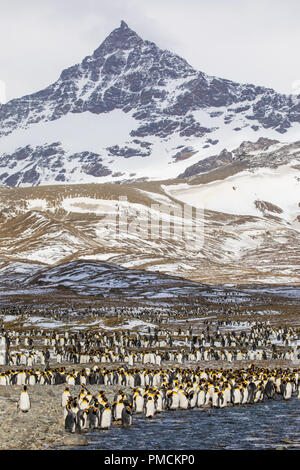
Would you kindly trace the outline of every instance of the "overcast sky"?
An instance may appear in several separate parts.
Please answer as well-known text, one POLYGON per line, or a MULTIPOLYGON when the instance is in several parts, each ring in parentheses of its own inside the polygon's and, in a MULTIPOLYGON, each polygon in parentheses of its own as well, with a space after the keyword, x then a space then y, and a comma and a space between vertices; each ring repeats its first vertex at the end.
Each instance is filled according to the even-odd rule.
MULTIPOLYGON (((155 42, 161 49, 168 49, 183 57, 195 68, 208 74, 240 82, 266 86, 283 93, 291 93, 300 88, 300 63, 299 56, 300 34, 299 20, 300 16, 300 0, 294 0, 24 0, 0 0, 0 80, 4 81, 7 100, 37 91, 56 81, 63 69, 79 62, 94 51, 113 29, 118 28, 122 19, 143 38, 155 42)), ((0 82, 0 94, 4 92, 0 82)))

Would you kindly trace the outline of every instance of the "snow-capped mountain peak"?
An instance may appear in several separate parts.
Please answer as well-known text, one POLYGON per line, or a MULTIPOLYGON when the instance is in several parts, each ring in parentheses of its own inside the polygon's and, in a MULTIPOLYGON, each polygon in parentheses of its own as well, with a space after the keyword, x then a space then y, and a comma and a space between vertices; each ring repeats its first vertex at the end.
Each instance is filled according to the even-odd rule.
POLYGON ((300 127, 300 100, 277 93, 271 89, 249 84, 240 84, 232 81, 210 76, 193 68, 184 59, 169 51, 161 49, 154 43, 143 39, 123 21, 90 55, 86 56, 80 63, 63 70, 57 81, 43 90, 11 101, 0 107, 0 183, 12 186, 89 182, 117 182, 130 180, 172 178, 184 173, 187 168, 219 152, 225 148, 230 152, 244 141, 256 141, 260 137, 271 139, 284 139, 288 142, 296 140, 300 127))

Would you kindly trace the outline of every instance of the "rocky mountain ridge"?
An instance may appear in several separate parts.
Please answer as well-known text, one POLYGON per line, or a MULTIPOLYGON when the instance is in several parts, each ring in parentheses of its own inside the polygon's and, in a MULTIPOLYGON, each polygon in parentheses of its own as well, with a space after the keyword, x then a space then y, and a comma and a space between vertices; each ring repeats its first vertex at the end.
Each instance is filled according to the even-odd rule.
POLYGON ((295 165, 300 162, 300 140, 289 144, 284 144, 275 139, 270 139, 261 137, 255 142, 246 141, 242 142, 240 146, 230 151, 223 149, 219 154, 208 157, 187 168, 182 174, 178 175, 178 178, 189 178, 207 172, 224 168, 232 164, 240 164, 240 168, 246 169, 275 168, 281 165, 286 165, 294 161, 295 165))

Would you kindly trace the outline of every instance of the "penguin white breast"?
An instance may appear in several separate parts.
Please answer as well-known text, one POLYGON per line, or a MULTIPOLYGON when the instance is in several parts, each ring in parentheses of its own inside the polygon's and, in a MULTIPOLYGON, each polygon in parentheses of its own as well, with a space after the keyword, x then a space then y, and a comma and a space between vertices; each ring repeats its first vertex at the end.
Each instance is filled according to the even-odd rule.
POLYGON ((103 410, 101 418, 101 422, 100 427, 105 428, 110 427, 111 423, 111 411, 108 407, 108 409, 103 410))
POLYGON ((162 411, 163 404, 162 399, 162 398, 160 395, 157 399, 156 406, 157 411, 162 411))
POLYGON ((149 400, 146 405, 146 417, 153 416, 155 412, 154 405, 154 404, 153 400, 149 400))
POLYGON ((63 407, 66 406, 66 405, 68 401, 68 399, 70 395, 69 393, 63 393, 62 398, 62 405, 63 407))
POLYGON ((179 406, 179 397, 177 393, 173 393, 172 396, 172 402, 171 409, 177 409, 179 406))
POLYGON ((28 411, 30 408, 30 401, 29 396, 27 392, 22 392, 20 397, 19 406, 22 411, 28 411))
POLYGON ((140 396, 139 396, 135 398, 136 412, 142 412, 143 410, 144 403, 144 399, 140 396))
POLYGON ((117 420, 121 419, 122 415, 122 411, 124 407, 124 405, 122 404, 118 404, 117 403, 115 412, 116 418, 117 420))
POLYGON ((183 394, 179 394, 179 402, 180 408, 187 409, 188 407, 188 401, 187 397, 183 394))

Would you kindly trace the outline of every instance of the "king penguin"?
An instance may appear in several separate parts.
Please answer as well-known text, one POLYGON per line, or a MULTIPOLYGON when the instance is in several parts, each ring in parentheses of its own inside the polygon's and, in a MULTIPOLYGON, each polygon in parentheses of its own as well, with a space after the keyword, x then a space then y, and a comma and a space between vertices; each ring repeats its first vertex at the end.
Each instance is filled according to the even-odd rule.
POLYGON ((69 398, 71 395, 68 387, 67 386, 62 394, 61 401, 62 407, 65 407, 67 405, 69 398))
POLYGON ((113 414, 113 421, 121 421, 122 417, 122 412, 125 405, 124 404, 122 401, 117 401, 119 402, 113 402, 112 406, 113 414))
POLYGON ((67 414, 65 418, 65 429, 66 431, 71 433, 75 433, 76 427, 76 415, 73 411, 69 405, 67 405, 66 410, 67 414))
POLYGON ((29 395, 27 391, 27 387, 25 385, 21 393, 19 401, 18 406, 21 411, 25 413, 29 411, 31 406, 30 399, 29 395))
POLYGON ((127 405, 129 406, 125 406, 122 411, 122 423, 123 427, 128 427, 132 425, 132 412, 131 405, 127 405))
POLYGON ((142 413, 143 411, 144 403, 144 399, 139 392, 136 391, 133 396, 133 407, 135 412, 138 413, 142 413))
POLYGON ((112 411, 110 406, 109 403, 106 403, 101 410, 100 427, 102 429, 107 429, 111 426, 112 422, 112 411))
POLYGON ((144 413, 146 418, 153 418, 153 417, 155 413, 155 404, 152 396, 150 395, 146 397, 144 404, 144 413))

